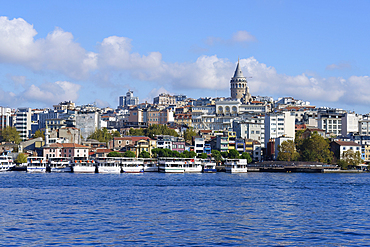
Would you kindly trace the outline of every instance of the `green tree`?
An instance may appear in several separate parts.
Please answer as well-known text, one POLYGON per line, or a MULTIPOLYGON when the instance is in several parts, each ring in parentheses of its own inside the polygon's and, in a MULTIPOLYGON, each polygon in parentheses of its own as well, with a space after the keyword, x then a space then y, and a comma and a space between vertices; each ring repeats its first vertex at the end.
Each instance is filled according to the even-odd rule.
POLYGON ((127 151, 122 155, 125 157, 136 157, 135 153, 132 151, 127 151))
POLYGON ((237 150, 233 149, 231 149, 230 151, 229 149, 228 158, 233 159, 238 159, 240 156, 239 152, 237 150))
POLYGON ((208 157, 206 153, 200 153, 200 155, 199 153, 197 157, 203 159, 207 159, 207 157, 208 157))
POLYGON ((23 153, 19 153, 21 154, 18 154, 17 158, 15 159, 15 163, 18 164, 27 163, 27 155, 23 153))
POLYGON ((150 158, 150 153, 144 150, 139 154, 139 156, 137 157, 142 158, 150 158))
POLYGON ((354 151, 350 149, 351 150, 344 151, 342 155, 342 160, 346 163, 347 167, 352 167, 352 168, 360 164, 361 163, 363 163, 363 160, 361 158, 361 153, 358 151, 354 152, 354 151))
POLYGON ((108 153, 107 157, 122 157, 123 156, 122 153, 115 151, 108 153))
POLYGON ((224 158, 228 158, 228 152, 221 152, 221 156, 224 158))
POLYGON ((45 139, 45 135, 43 134, 46 132, 39 130, 37 130, 34 135, 33 137, 35 138, 42 137, 43 141, 45 139))
POLYGON ((113 139, 113 135, 109 133, 107 129, 105 128, 101 129, 97 129, 86 139, 94 139, 99 141, 100 142, 108 142, 113 139))
POLYGON ((137 129, 131 128, 130 129, 128 134, 131 136, 144 136, 145 134, 144 135, 144 130, 141 128, 137 129))
POLYGON ((191 128, 189 128, 185 130, 183 135, 186 142, 191 143, 192 139, 193 136, 197 136, 197 133, 191 128))
POLYGON ((177 137, 178 135, 176 131, 172 129, 169 129, 167 125, 155 124, 154 124, 145 129, 144 132, 145 136, 152 138, 153 138, 157 135, 168 135, 177 137))
POLYGON ((121 136, 120 132, 116 130, 116 132, 115 130, 112 134, 112 137, 121 137, 121 136))
POLYGON ((282 161, 297 161, 299 158, 299 154, 296 150, 293 140, 289 140, 282 142, 278 147, 278 155, 277 160, 282 161))
POLYGON ((252 159, 249 153, 245 152, 242 153, 240 158, 242 159, 246 159, 248 164, 252 162, 252 159))
POLYGON ((8 126, 2 129, 2 135, 3 141, 8 142, 10 142, 18 144, 21 142, 21 139, 18 132, 17 131, 15 127, 10 127, 8 126))
POLYGON ((222 157, 220 151, 216 150, 212 150, 211 153, 211 154, 213 158, 216 162, 220 162, 222 159, 222 157))
POLYGON ((310 161, 327 163, 331 163, 333 159, 333 154, 330 150, 329 140, 325 139, 316 132, 313 132, 309 138, 303 139, 302 143, 298 146, 297 145, 297 150, 299 153, 302 161, 310 161))

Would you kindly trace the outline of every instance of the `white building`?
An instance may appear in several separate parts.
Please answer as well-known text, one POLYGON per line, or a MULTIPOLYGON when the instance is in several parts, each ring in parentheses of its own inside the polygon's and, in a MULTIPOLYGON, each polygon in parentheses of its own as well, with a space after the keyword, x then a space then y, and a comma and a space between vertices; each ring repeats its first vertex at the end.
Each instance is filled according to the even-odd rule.
POLYGON ((120 96, 119 99, 119 108, 123 108, 127 106, 139 105, 139 99, 138 97, 134 97, 133 92, 134 91, 129 90, 126 94, 126 96, 120 96))
POLYGON ((292 137, 279 137, 275 139, 275 159, 277 159, 279 153, 278 146, 279 146, 285 141, 291 140, 294 141, 294 138, 292 137))
POLYGON ((12 126, 11 118, 12 112, 11 108, 5 107, 1 107, 0 105, 0 123, 1 129, 2 129, 8 126, 12 126))
POLYGON ((262 148, 266 147, 265 146, 265 117, 263 116, 256 116, 249 119, 243 120, 235 120, 233 123, 233 131, 235 131, 237 139, 238 138, 249 139, 257 141, 260 143, 262 148))
POLYGON ((355 113, 345 113, 343 117, 342 118, 342 129, 341 134, 345 136, 346 136, 350 133, 355 133, 359 132, 359 121, 362 120, 362 115, 359 115, 355 113))
POLYGON ((30 137, 31 133, 31 122, 32 124, 31 117, 32 113, 31 112, 31 108, 18 108, 16 114, 15 126, 17 131, 20 133, 20 137, 22 141, 24 141, 28 139, 30 137))
POLYGON ((194 138, 194 152, 198 154, 200 154, 204 152, 205 141, 204 138, 194 138))
POLYGON ((265 144, 266 142, 267 144, 270 139, 275 139, 282 136, 295 138, 295 116, 294 112, 284 111, 285 112, 265 114, 265 144))

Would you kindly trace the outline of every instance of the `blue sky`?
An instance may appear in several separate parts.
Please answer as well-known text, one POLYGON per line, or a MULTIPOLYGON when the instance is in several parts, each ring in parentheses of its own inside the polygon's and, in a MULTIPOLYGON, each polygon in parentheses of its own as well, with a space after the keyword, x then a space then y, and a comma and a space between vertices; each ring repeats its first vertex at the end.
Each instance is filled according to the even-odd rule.
POLYGON ((238 56, 245 76, 249 77, 248 82, 251 94, 278 97, 289 96, 308 101, 313 105, 335 107, 367 114, 370 101, 370 87, 368 50, 370 22, 368 15, 370 2, 365 1, 186 1, 14 1, 3 1, 0 13, 0 106, 19 107, 23 106, 38 107, 49 107, 65 100, 72 100, 78 104, 96 103, 100 106, 117 107, 118 97, 130 89, 143 101, 152 102, 152 98, 162 92, 186 95, 193 98, 223 96, 230 96, 229 82, 234 72, 238 56))

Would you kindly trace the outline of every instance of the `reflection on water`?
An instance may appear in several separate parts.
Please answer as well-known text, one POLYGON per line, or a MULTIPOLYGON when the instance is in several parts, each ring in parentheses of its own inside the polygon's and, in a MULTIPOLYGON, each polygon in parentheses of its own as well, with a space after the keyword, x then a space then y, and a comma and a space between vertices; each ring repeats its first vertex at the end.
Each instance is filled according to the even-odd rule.
POLYGON ((229 245, 305 245, 367 245, 370 240, 369 222, 370 174, 298 174, 250 173, 241 175, 220 173, 214 174, 171 174, 147 173, 137 176, 130 174, 31 174, 20 172, 0 173, 0 209, 1 227, 0 244, 5 245, 33 246, 46 245, 107 245, 112 246, 125 245, 194 245, 198 246, 229 245))

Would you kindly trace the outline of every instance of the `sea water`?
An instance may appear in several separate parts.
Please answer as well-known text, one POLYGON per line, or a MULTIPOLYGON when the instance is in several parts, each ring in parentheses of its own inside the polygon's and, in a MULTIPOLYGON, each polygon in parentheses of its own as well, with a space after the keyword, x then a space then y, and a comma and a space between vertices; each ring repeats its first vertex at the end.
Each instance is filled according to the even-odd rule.
POLYGON ((209 174, 170 174, 154 173, 132 174, 84 174, 62 173, 32 174, 23 172, 0 172, 0 246, 74 246, 78 245, 93 246, 216 246, 350 246, 357 245, 362 246, 370 244, 370 174, 340 174, 264 173, 230 174, 223 173, 209 174))

